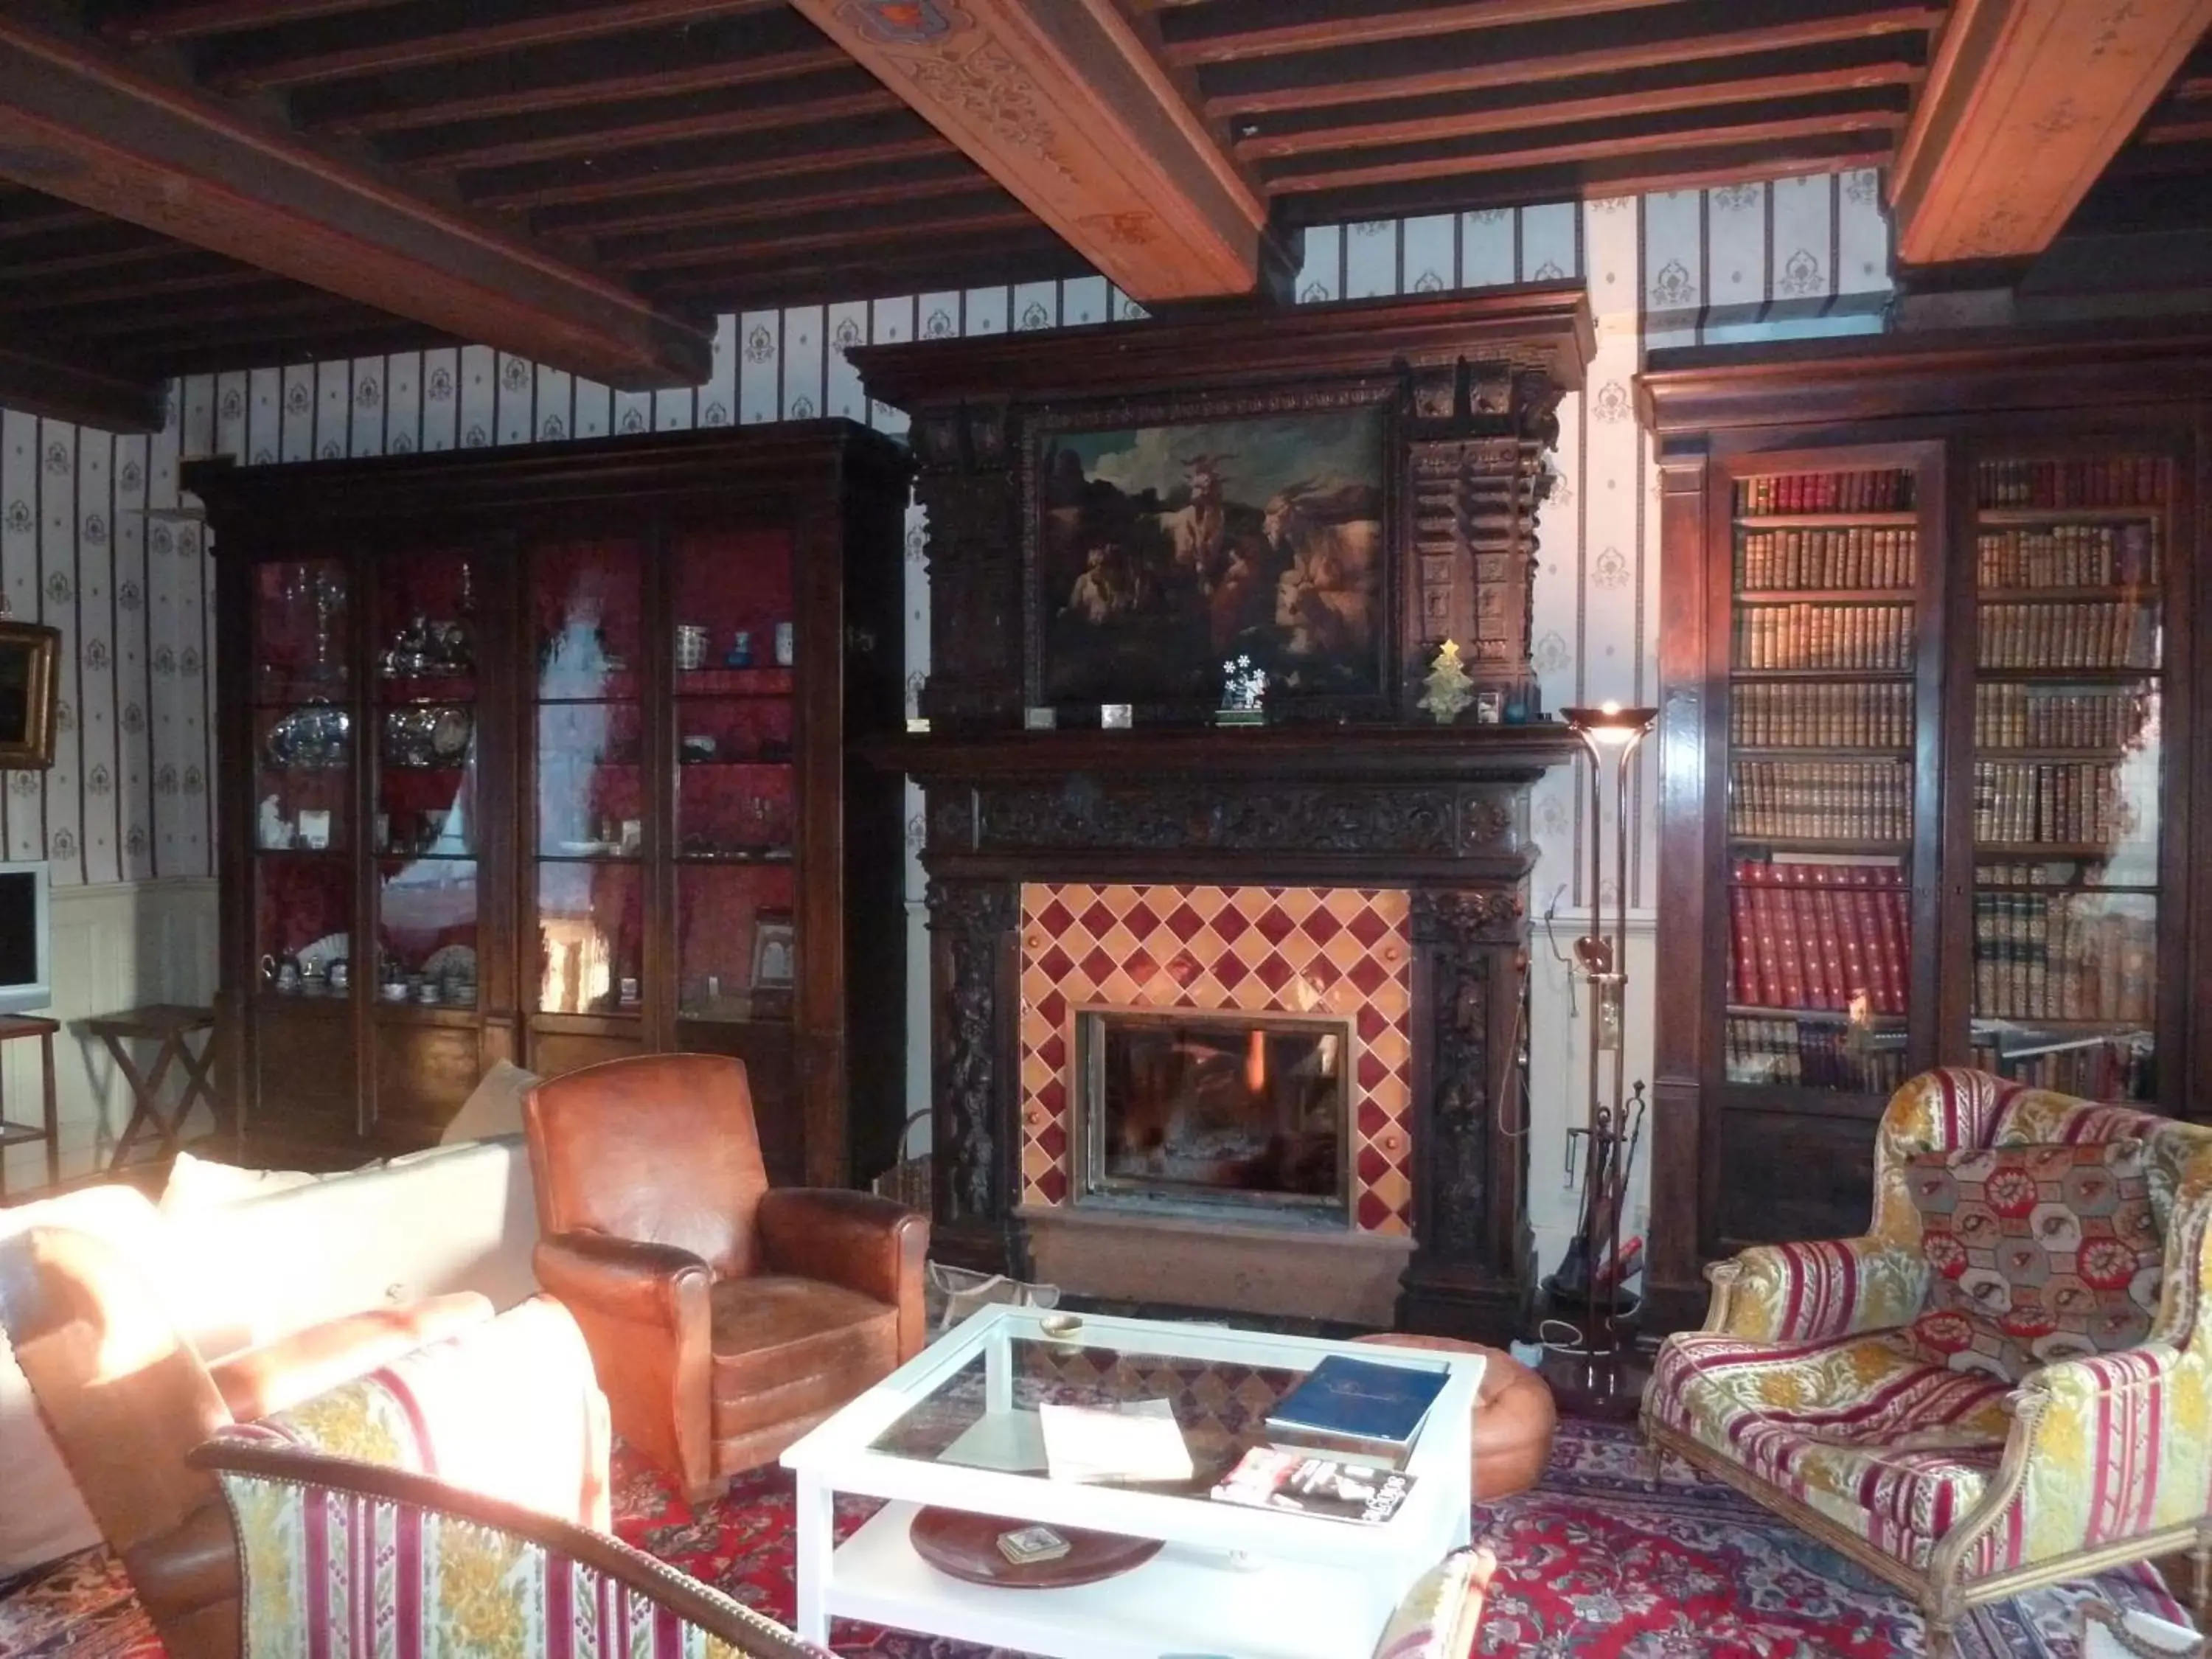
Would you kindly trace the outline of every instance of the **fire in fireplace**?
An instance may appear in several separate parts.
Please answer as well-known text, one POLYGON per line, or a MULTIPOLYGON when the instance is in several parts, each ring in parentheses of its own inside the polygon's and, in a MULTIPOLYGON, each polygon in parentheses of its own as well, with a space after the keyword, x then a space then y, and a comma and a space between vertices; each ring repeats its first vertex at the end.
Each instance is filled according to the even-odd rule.
POLYGON ((1261 1013, 1115 1008, 1078 1011, 1074 1101, 1077 1203, 1157 1203, 1170 1201, 1260 1206, 1348 1216, 1346 1155, 1350 1080, 1355 1074, 1351 1024, 1343 1019, 1261 1013))

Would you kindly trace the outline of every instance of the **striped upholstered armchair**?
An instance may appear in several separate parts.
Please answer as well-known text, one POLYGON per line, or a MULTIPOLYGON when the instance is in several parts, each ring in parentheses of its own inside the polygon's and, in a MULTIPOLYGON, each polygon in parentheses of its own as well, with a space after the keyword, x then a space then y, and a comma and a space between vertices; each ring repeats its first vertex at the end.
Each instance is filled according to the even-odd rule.
POLYGON ((398 1659, 416 1654, 493 1654, 536 1659, 833 1659, 773 1621, 598 1530, 404 1468, 313 1452, 268 1437, 234 1432, 204 1442, 190 1462, 217 1476, 234 1519, 245 1577, 243 1659, 398 1659))
POLYGON ((1930 1655, 1943 1659, 1965 1607, 2130 1560, 2191 1550, 2202 1617, 2212 1540, 2212 1318, 2199 1319, 2212 1208, 2212 1129, 2024 1086, 1973 1071, 1946 1068, 1911 1079, 1890 1101, 1878 1131, 1873 1224, 1863 1237, 1755 1248, 1707 1270, 1714 1291, 1705 1328, 1662 1343, 1642 1412, 1650 1443, 1731 1484, 1917 1598, 1929 1620, 1930 1655))

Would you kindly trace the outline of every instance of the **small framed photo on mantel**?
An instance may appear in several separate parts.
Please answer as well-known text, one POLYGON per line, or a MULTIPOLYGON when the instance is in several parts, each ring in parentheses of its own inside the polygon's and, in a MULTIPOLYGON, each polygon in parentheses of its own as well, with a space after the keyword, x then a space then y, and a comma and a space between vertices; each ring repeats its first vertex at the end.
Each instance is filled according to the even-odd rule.
POLYGON ((53 763, 56 726, 56 696, 60 639, 58 629, 0 617, 0 769, 44 769, 53 763))

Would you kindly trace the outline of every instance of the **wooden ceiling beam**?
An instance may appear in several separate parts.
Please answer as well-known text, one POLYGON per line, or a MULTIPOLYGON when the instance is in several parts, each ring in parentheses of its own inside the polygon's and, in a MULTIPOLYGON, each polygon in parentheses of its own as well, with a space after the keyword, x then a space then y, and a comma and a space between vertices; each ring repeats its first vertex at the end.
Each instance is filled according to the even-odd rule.
POLYGON ((775 134, 748 141, 726 141, 675 149, 632 152, 606 167, 583 167, 572 163, 535 163, 462 175, 461 185, 469 200, 480 206, 506 210, 582 203, 630 200, 643 191, 707 187, 805 176, 943 156, 948 147, 939 135, 903 118, 859 124, 837 135, 848 142, 830 147, 787 145, 775 134))
POLYGON ((205 83, 228 94, 276 90, 498 54, 779 7, 783 0, 472 0, 462 6, 447 0, 403 0, 368 16, 339 16, 266 30, 210 52, 202 68, 205 83))
POLYGON ((1538 21, 1575 19, 1666 3, 1668 0, 1460 0, 1459 4, 1376 4, 1370 0, 1227 0, 1222 4, 1164 12, 1161 31, 1168 62, 1181 65, 1197 66, 1338 46, 1355 38, 1362 42, 1429 38, 1538 21))
POLYGON ((74 352, 68 362, 46 355, 51 341, 32 347, 0 331, 0 404, 14 410, 118 433, 156 433, 167 423, 167 387, 158 376, 136 374, 92 363, 74 352))
POLYGON ((1018 203, 951 214, 939 213, 913 228, 880 224, 872 218, 796 232, 779 227, 774 234, 734 243, 725 238, 686 243, 662 241, 653 246, 605 245, 604 256, 611 268, 640 272, 742 263, 750 258, 781 261, 836 248, 854 248, 854 264, 866 269, 872 266, 870 247, 894 256, 919 242, 937 243, 947 239, 1035 229, 1036 222, 1018 203))
POLYGON ((313 317, 360 316, 363 307, 298 284, 279 283, 265 289, 216 291, 212 297, 165 299, 159 307, 101 311, 58 325, 56 331, 73 341, 106 341, 138 337, 188 332, 204 338, 204 331, 239 321, 265 326, 274 321, 313 317))
POLYGON ((302 130, 360 135, 404 131, 457 122, 602 105, 634 98, 763 84, 850 64, 844 54, 825 41, 777 46, 787 32, 762 27, 787 24, 812 36, 811 25, 773 15, 744 17, 632 41, 612 63, 603 42, 592 41, 300 89, 290 97, 290 118, 302 130))
POLYGON ((398 165, 441 170, 508 165, 579 155, 598 156, 624 149, 699 138, 729 137, 863 118, 904 108, 889 91, 856 71, 849 76, 832 71, 831 76, 788 85, 769 96, 767 89, 720 90, 605 108, 497 118, 383 139, 380 147, 398 165))
POLYGON ((2075 0, 1955 0, 1889 179, 1899 264, 1908 268, 2029 258, 2046 247, 2212 25, 2212 0, 2134 0, 2124 6, 2086 6, 2075 0))
POLYGON ((1800 139, 1783 147, 1770 141, 1686 144, 1644 153, 1375 186, 1331 187, 1275 198, 1279 218, 1289 227, 1334 226, 1382 217, 1511 208, 1531 203, 1579 198, 1630 198, 1656 190, 1685 190, 1879 166, 1894 148, 1887 131, 1847 131, 1800 139))
POLYGON ((743 225, 784 219, 827 209, 856 210, 894 206, 908 202, 1003 194, 998 184, 953 152, 939 158, 844 174, 824 174, 791 185, 780 177, 747 185, 716 185, 542 210, 532 217, 532 228, 539 235, 562 239, 583 239, 692 228, 743 225))
POLYGON ((711 367, 711 339, 698 328, 666 315, 610 279, 564 261, 507 231, 468 219, 133 66, 84 35, 35 26, 14 9, 0 12, 0 173, 106 214, 433 327, 618 385, 640 388, 697 382, 711 367))
POLYGON ((62 317, 71 313, 158 300, 166 306, 177 297, 271 283, 296 287, 286 279, 216 256, 191 251, 172 262, 164 262, 152 275, 131 275, 118 282, 73 282, 62 289, 23 299, 0 299, 0 319, 62 317))
POLYGON ((1770 106, 1753 106, 1735 120, 1717 122, 1710 118, 1662 125, 1650 121, 1607 124, 1613 129, 1580 137, 1554 137, 1549 142, 1525 142, 1540 135, 1522 134, 1496 147, 1462 143, 1421 147, 1427 152, 1389 161, 1362 159, 1332 167, 1308 161, 1306 170, 1268 176, 1271 194, 1291 194, 1529 169, 1553 164, 1609 160, 1702 143, 1782 145, 1790 141, 1847 131, 1893 132, 1905 125, 1904 110, 1869 107, 1778 115, 1770 106))
POLYGON ((130 372, 153 374, 167 377, 330 361, 463 344, 461 339, 415 325, 395 324, 342 332, 324 330, 274 334, 242 342, 205 343, 190 335, 176 341, 148 344, 118 361, 130 372))
POLYGON ((840 0, 792 0, 796 8, 883 81, 1095 266, 1137 298, 1154 300, 1249 293, 1279 264, 1267 243, 1267 206, 1182 94, 1113 0, 1058 0, 1046 7, 1014 0, 963 0, 960 7, 911 9, 918 21, 906 23, 894 9, 849 5, 840 0))
POLYGON ((1590 45, 1597 31, 1566 26, 1522 30, 1510 41, 1486 41, 1478 34, 1456 49, 1431 40, 1395 50, 1366 48, 1225 66, 1203 77, 1207 114, 1225 118, 1490 89, 1886 36, 1923 35, 1942 19, 1942 7, 1928 0, 1869 4, 1865 0, 1725 0, 1725 3, 1697 7, 1695 28, 1664 12, 1633 13, 1614 22, 1612 40, 1590 45))
POLYGON ((120 6, 101 18, 100 30, 106 38, 128 46, 139 47, 162 41, 177 40, 250 30, 391 5, 396 0, 174 0, 169 3, 157 3, 120 6))
MULTIPOLYGON (((979 271, 988 270, 993 285, 1075 277, 1091 274, 1080 256, 1049 231, 1035 228, 1008 237, 981 238, 871 259, 868 294, 909 294, 975 285, 979 271)), ((667 303, 688 302, 720 311, 821 302, 853 296, 851 262, 836 258, 737 264, 710 270, 690 270, 655 281, 651 290, 667 303)))
POLYGON ((1923 71, 1919 66, 1898 58, 1855 67, 1808 69, 1785 72, 1738 74, 1735 64, 1721 63, 1697 66, 1704 72, 1696 79, 1566 97, 1512 95, 1432 114, 1380 117, 1348 125, 1306 125, 1291 131, 1269 131, 1237 142, 1238 155, 1255 163, 1310 154, 1474 137, 1639 114, 1706 109, 1747 102, 1774 102, 1847 90, 1916 85, 1923 71))

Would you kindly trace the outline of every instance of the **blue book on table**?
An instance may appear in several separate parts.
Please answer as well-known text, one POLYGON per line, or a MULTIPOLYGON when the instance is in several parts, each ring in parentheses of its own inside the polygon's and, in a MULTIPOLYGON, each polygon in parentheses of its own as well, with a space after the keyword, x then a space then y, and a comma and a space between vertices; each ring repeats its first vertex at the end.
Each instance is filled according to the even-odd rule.
POLYGON ((1406 1445, 1411 1442, 1449 1378, 1448 1372, 1332 1356, 1325 1358, 1279 1403, 1265 1421, 1271 1431, 1406 1445))

